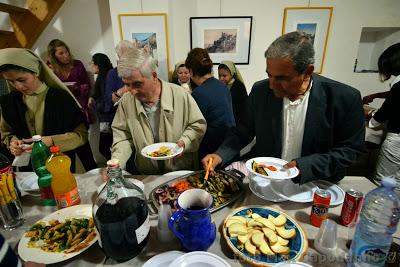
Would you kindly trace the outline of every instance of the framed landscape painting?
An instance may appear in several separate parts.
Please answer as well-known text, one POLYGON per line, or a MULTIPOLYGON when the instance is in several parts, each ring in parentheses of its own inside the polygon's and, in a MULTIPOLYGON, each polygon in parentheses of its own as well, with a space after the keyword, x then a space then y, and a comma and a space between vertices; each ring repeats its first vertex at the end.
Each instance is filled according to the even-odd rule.
POLYGON ((314 46, 315 54, 315 73, 322 73, 328 39, 333 8, 331 7, 289 7, 284 9, 284 16, 283 21, 282 34, 294 31, 301 31, 310 35, 314 46))
POLYGON ((143 49, 155 59, 158 61, 158 74, 160 78, 167 81, 170 70, 169 65, 168 38, 167 23, 167 15, 164 13, 151 13, 149 14, 120 14, 118 15, 120 31, 120 36, 121 40, 128 40, 133 42, 137 48, 143 49))
POLYGON ((252 16, 238 16, 236 17, 190 17, 191 49, 198 47, 203 48, 207 50, 214 64, 218 64, 224 60, 230 60, 237 64, 249 64, 249 63, 252 23, 252 16))

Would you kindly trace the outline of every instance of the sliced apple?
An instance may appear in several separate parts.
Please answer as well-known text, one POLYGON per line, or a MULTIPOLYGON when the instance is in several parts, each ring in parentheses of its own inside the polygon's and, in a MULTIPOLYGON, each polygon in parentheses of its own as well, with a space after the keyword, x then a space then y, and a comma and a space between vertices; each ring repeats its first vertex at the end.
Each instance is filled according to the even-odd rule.
POLYGON ((264 237, 264 233, 260 232, 261 233, 256 232, 258 233, 252 233, 251 238, 252 243, 257 247, 260 247, 265 241, 264 237))
POLYGON ((237 216, 233 216, 227 220, 237 220, 244 224, 248 223, 247 222, 247 221, 246 217, 235 215, 237 216))
POLYGON ((257 219, 251 219, 247 224, 248 227, 263 227, 264 225, 256 220, 257 219))
POLYGON ((245 244, 244 246, 246 251, 251 254, 254 255, 256 254, 256 250, 257 250, 256 246, 253 245, 250 239, 248 239, 245 244))
POLYGON ((276 227, 277 232, 282 238, 286 239, 290 239, 295 237, 296 236, 296 232, 294 228, 290 229, 285 229, 285 227, 283 226, 279 226, 281 227, 276 227))
POLYGON ((264 218, 257 218, 256 221, 262 224, 264 228, 265 227, 272 229, 270 230, 275 230, 275 225, 271 220, 264 218))
POLYGON ((270 256, 274 256, 275 254, 271 249, 267 243, 267 242, 264 241, 259 248, 259 249, 261 252, 262 253, 265 255, 270 256))
POLYGON ((289 242, 289 240, 285 239, 278 235, 277 236, 278 242, 283 246, 287 246, 289 242))
POLYGON ((273 244, 277 242, 278 241, 278 237, 276 233, 274 232, 276 231, 274 231, 269 228, 263 227, 265 228, 262 228, 264 234, 267 238, 269 240, 270 244, 273 244))
POLYGON ((287 218, 283 215, 281 214, 276 217, 272 216, 273 215, 268 215, 268 219, 272 221, 273 222, 275 226, 280 226, 284 225, 287 221, 287 218))
POLYGON ((256 213, 252 213, 251 216, 253 219, 261 218, 261 216, 260 215, 256 213))
POLYGON ((228 227, 228 232, 231 237, 239 235, 244 235, 248 233, 248 230, 246 226, 240 223, 234 223, 228 227))
POLYGON ((237 236, 239 241, 241 244, 245 244, 250 237, 251 237, 251 233, 249 233, 245 235, 239 235, 237 236))
POLYGON ((233 224, 236 223, 237 223, 245 225, 247 224, 242 222, 242 221, 235 219, 228 219, 225 224, 226 227, 228 227, 233 224))
POLYGON ((276 253, 281 254, 285 254, 289 253, 289 247, 285 246, 283 246, 277 242, 275 244, 271 245, 271 250, 276 253))

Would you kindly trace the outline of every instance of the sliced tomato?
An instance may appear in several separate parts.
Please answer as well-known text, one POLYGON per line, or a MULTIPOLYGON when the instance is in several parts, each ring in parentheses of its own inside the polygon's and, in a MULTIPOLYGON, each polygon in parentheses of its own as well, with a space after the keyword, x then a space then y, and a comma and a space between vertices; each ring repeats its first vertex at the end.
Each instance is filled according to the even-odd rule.
POLYGON ((275 166, 269 165, 265 163, 261 163, 263 162, 259 163, 258 164, 258 165, 264 168, 266 168, 270 170, 271 171, 277 171, 277 168, 275 166))

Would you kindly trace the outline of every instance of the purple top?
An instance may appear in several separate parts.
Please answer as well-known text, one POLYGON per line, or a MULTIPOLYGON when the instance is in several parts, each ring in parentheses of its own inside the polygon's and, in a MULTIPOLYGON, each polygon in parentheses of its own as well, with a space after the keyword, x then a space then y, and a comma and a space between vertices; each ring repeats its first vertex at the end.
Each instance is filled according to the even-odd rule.
POLYGON ((117 68, 112 68, 114 69, 109 70, 107 74, 105 90, 105 94, 104 99, 105 99, 104 108, 104 112, 109 112, 113 110, 114 108, 112 100, 112 93, 117 91, 119 89, 124 86, 124 84, 122 80, 118 75, 117 68))
POLYGON ((56 74, 60 79, 63 82, 76 82, 77 84, 73 93, 81 105, 84 109, 87 109, 89 96, 90 86, 89 78, 87 74, 86 70, 84 66, 80 60, 74 60, 73 67, 70 72, 69 76, 66 78, 56 73, 56 74))

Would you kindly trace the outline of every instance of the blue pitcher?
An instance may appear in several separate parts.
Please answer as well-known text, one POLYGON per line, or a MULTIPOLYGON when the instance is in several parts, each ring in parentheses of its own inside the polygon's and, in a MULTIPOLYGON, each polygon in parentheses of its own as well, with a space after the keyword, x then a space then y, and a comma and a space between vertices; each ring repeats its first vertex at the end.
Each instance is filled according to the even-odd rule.
POLYGON ((211 222, 211 217, 209 209, 213 206, 214 200, 212 196, 206 191, 202 189, 189 189, 182 193, 178 198, 177 203, 178 211, 173 213, 169 221, 169 227, 174 234, 180 241, 183 247, 188 251, 204 251, 208 249, 215 240, 216 232, 216 228, 215 224, 211 222))

